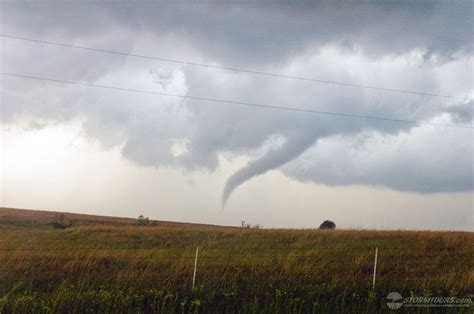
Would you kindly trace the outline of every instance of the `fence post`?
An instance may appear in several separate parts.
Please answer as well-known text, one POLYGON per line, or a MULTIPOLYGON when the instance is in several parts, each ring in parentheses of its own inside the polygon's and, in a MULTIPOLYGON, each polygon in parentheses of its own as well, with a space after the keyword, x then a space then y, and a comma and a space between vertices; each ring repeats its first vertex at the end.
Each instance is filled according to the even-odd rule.
POLYGON ((195 261, 194 265, 194 269, 192 281, 192 288, 194 291, 195 284, 195 280, 197 268, 198 255, 199 251, 199 247, 196 247, 195 261))
POLYGON ((375 288, 376 275, 377 263, 378 251, 378 247, 377 249, 376 247, 375 252, 374 266, 373 277, 372 290, 376 289, 375 288))

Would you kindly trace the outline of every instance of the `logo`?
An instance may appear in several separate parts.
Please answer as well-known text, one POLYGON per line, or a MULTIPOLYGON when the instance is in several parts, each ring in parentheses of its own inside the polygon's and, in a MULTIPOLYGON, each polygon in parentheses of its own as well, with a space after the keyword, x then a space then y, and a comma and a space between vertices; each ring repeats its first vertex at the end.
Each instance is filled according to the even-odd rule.
POLYGON ((409 307, 470 307, 473 301, 469 298, 448 297, 438 296, 412 296, 403 298, 401 294, 397 292, 391 292, 386 296, 387 303, 387 307, 392 310, 396 310, 401 308, 402 306, 409 307))
POLYGON ((387 305, 390 309, 394 310, 398 309, 402 307, 404 303, 404 300, 401 294, 397 292, 391 292, 387 295, 386 300, 387 298, 387 305))

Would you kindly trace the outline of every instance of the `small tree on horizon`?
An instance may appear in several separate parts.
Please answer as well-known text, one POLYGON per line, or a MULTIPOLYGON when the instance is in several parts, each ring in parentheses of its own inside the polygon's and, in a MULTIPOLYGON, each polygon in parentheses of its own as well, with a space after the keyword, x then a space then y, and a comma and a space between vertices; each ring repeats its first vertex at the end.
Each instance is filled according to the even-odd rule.
POLYGON ((66 221, 66 218, 64 214, 62 213, 56 215, 51 223, 54 229, 64 229, 68 228, 72 226, 72 222, 70 221, 66 221))
POLYGON ((138 225, 140 226, 144 226, 149 224, 149 218, 142 215, 141 214, 138 218, 138 225))
POLYGON ((336 224, 334 222, 329 220, 325 220, 320 226, 319 229, 334 229, 336 228, 336 224))

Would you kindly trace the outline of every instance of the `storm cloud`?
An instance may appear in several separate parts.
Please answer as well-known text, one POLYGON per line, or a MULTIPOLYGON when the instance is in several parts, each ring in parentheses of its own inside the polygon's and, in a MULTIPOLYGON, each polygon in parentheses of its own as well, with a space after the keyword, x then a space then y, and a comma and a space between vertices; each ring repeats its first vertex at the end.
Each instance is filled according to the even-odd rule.
MULTIPOLYGON (((468 98, 472 96, 472 1, 442 3, 427 1, 414 4, 365 2, 346 4, 302 3, 292 6, 283 3, 237 4, 208 2, 173 5, 162 3, 111 3, 100 5, 42 2, 28 3, 2 3, 2 33, 159 57, 358 84, 450 95, 468 98)), ((142 166, 180 168, 186 171, 215 171, 219 166, 219 155, 247 156, 248 164, 231 176, 223 189, 223 205, 237 187, 252 178, 274 169, 281 169, 285 175, 299 180, 334 185, 375 185, 406 191, 428 193, 473 190, 473 145, 472 130, 310 114, 244 107, 236 105, 66 85, 2 76, 2 123, 7 125, 27 120, 31 127, 59 123, 78 118, 83 119, 83 129, 88 136, 99 141, 104 149, 120 146, 124 157, 142 166), (258 153, 275 135, 282 139, 280 144, 267 149, 264 155, 258 153)), ((263 76, 40 44, 2 37, 2 71, 6 72, 176 94, 232 100, 287 107, 430 122, 472 124, 472 101, 388 92, 263 76)))

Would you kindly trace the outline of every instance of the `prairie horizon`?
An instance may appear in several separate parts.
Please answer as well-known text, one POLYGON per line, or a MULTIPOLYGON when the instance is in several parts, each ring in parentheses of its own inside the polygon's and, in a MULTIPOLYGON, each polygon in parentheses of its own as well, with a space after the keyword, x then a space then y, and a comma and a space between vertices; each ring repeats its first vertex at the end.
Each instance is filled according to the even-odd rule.
MULTIPOLYGON (((23 213, 21 216, 26 220, 30 219, 35 222, 40 218, 45 221, 51 222, 57 215, 63 215, 67 220, 78 223, 89 221, 101 221, 106 222, 119 221, 126 222, 130 224, 136 224, 138 217, 101 215, 86 213, 80 213, 69 211, 59 211, 39 209, 7 207, 0 207, 0 219, 5 219, 5 221, 18 218, 19 211, 23 213)), ((465 230, 450 230, 408 229, 396 228, 392 229, 380 228, 372 228, 374 229, 352 227, 348 228, 343 228, 336 226, 337 231, 370 231, 395 232, 434 233, 438 232, 445 233, 474 233, 473 231, 465 230)), ((183 225, 189 225, 202 226, 220 228, 233 228, 242 229, 242 221, 238 222, 234 225, 209 224, 189 221, 176 221, 153 219, 147 217, 151 223, 158 224, 183 225)), ((309 231, 319 229, 321 222, 315 222, 314 227, 269 227, 258 224, 258 230, 293 231, 309 231)), ((252 229, 251 221, 244 221, 249 224, 252 229)))

